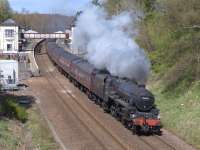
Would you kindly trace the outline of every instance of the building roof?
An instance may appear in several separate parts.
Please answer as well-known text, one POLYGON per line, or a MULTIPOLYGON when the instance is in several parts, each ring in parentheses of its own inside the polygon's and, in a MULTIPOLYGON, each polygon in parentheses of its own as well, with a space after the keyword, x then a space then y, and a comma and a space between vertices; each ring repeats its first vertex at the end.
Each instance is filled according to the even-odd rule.
POLYGON ((14 20, 12 19, 8 19, 4 21, 1 25, 2 26, 18 26, 14 20))

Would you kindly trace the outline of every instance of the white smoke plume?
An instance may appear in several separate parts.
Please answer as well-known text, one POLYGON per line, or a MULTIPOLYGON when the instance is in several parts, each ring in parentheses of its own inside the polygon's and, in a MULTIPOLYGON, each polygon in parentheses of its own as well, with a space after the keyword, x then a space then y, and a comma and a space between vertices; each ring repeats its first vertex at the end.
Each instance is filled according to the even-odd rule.
POLYGON ((134 26, 133 21, 135 19, 130 12, 124 12, 116 16, 108 17, 108 15, 103 8, 97 7, 90 4, 83 12, 79 17, 77 21, 74 36, 74 42, 73 47, 82 50, 86 50, 87 52, 86 58, 87 58, 89 62, 99 69, 107 69, 112 75, 122 77, 126 77, 135 80, 140 83, 145 83, 149 74, 150 67, 150 63, 148 59, 145 54, 144 50, 139 47, 134 40, 133 36, 134 30, 129 28, 134 26))

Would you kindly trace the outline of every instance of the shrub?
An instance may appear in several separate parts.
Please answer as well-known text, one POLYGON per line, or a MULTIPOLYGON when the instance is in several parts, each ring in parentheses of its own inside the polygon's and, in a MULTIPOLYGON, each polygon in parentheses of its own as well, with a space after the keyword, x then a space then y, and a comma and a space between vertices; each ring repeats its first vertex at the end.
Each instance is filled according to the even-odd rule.
POLYGON ((8 117, 11 118, 15 118, 19 120, 24 123, 28 119, 28 115, 26 111, 26 109, 21 106, 15 101, 11 99, 7 99, 2 103, 1 110, 2 112, 0 113, 2 113, 8 117))
POLYGON ((15 107, 15 111, 17 119, 23 122, 24 124, 28 118, 28 115, 25 109, 25 108, 22 107, 18 105, 19 106, 15 107))

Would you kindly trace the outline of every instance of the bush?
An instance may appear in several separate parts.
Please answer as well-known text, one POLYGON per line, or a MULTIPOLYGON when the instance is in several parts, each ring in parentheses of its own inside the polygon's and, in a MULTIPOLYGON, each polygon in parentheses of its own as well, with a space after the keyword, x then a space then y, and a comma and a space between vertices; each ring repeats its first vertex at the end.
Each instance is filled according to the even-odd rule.
POLYGON ((24 123, 28 119, 28 115, 26 111, 26 109, 21 106, 15 101, 11 99, 7 99, 2 103, 1 110, 2 112, 0 113, 2 113, 8 117, 11 118, 15 118, 19 120, 24 123))
POLYGON ((18 105, 15 109, 17 111, 15 112, 16 114, 17 119, 23 122, 24 124, 28 118, 28 115, 25 109, 25 108, 22 107, 18 105))

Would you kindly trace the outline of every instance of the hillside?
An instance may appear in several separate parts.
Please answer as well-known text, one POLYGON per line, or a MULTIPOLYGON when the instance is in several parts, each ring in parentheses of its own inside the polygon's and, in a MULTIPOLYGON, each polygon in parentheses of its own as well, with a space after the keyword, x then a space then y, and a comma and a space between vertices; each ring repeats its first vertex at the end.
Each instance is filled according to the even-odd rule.
POLYGON ((200 148, 200 130, 199 126, 200 120, 199 118, 200 114, 200 92, 199 94, 200 86, 200 16, 199 18, 200 10, 200 0, 190 0, 192 1, 184 0, 139 0, 109 0, 103 5, 109 13, 109 14, 114 15, 127 10, 131 10, 139 14, 139 20, 137 23, 138 30, 137 41, 140 46, 145 49, 151 61, 152 67, 152 74, 149 79, 148 86, 155 95, 157 100, 157 104, 161 111, 163 126, 178 135, 197 147, 200 148))
POLYGON ((13 15, 14 19, 16 20, 18 24, 22 26, 30 29, 35 30, 39 32, 48 33, 50 33, 58 31, 63 31, 67 29, 65 28, 70 28, 70 26, 72 23, 74 19, 73 17, 57 14, 48 14, 28 13, 17 13, 13 15))

